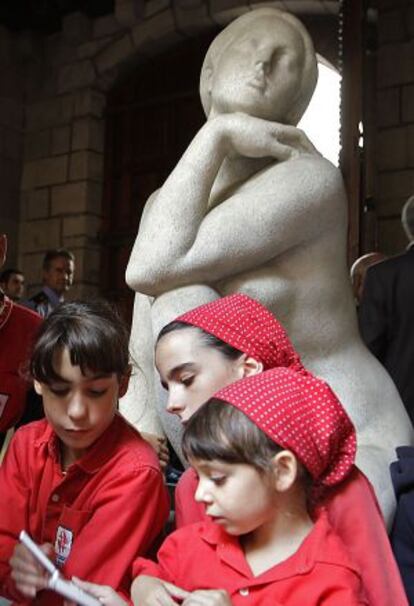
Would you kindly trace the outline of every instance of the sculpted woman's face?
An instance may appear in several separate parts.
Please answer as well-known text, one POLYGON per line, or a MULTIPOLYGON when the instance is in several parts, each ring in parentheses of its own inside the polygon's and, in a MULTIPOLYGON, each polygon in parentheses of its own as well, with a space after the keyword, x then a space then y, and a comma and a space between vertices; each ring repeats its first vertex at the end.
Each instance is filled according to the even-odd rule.
POLYGON ((156 348, 155 361, 163 387, 168 390, 168 397, 167 410, 171 413, 178 415, 184 424, 192 414, 218 390, 243 377, 245 373, 246 356, 242 356, 236 360, 227 359, 219 350, 205 344, 202 337, 197 329, 190 327, 185 329, 171 332, 163 336, 158 343, 156 348))
POLYGON ((210 87, 212 115, 239 111, 265 119, 281 122, 285 122, 286 118, 300 91, 305 59, 305 49, 302 37, 290 24, 277 18, 262 17, 256 19, 250 28, 246 28, 227 45, 218 59, 211 76, 210 87))

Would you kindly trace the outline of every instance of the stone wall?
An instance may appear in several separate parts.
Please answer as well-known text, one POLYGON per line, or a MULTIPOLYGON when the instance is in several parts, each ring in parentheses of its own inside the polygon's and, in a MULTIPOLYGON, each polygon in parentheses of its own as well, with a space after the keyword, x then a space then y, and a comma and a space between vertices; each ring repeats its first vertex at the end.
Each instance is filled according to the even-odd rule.
POLYGON ((22 43, 22 38, 9 32, 1 26, 0 31, 0 181, 1 185, 0 220, 0 232, 8 234, 8 244, 7 267, 18 266, 18 229, 20 217, 19 204, 22 153, 23 123, 23 85, 25 72, 24 47, 22 43))
MULTIPOLYGON (((81 13, 70 14, 64 19, 62 31, 38 42, 39 47, 34 49, 27 80, 23 169, 21 183, 20 257, 31 293, 40 285, 40 267, 44 251, 51 247, 64 246, 75 252, 77 268, 72 296, 85 296, 99 289, 100 255, 99 231, 102 219, 102 196, 104 145, 104 115, 106 94, 120 76, 148 58, 168 49, 185 37, 196 35, 217 24, 225 24, 256 4, 242 0, 175 0, 173 6, 169 0, 116 0, 114 14, 91 21, 81 13)), ((337 0, 286 0, 270 3, 304 16, 333 15, 338 9, 337 0)))
POLYGON ((378 0, 379 19, 378 24, 379 46, 377 60, 377 159, 376 169, 377 201, 377 210, 379 218, 379 249, 388 254, 392 254, 402 250, 408 244, 400 223, 400 209, 408 197, 414 193, 414 0, 378 0))
POLYGON ((65 17, 62 31, 42 40, 42 48, 31 64, 25 116, 25 137, 23 170, 21 184, 21 201, 22 217, 20 237, 20 253, 30 292, 40 285, 42 257, 48 248, 65 246, 76 254, 76 280, 72 296, 85 296, 95 291, 99 282, 100 258, 98 236, 101 219, 104 138, 104 114, 105 96, 97 82, 97 73, 91 58, 121 27, 111 19, 99 19, 93 24, 84 15, 76 13, 65 17))

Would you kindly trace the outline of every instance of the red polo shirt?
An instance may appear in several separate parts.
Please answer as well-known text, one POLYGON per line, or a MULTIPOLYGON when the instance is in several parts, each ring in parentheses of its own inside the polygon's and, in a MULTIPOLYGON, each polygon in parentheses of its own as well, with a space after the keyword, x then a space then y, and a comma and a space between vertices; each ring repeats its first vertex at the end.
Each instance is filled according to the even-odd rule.
POLYGON ((15 304, 5 296, 5 306, 0 316, 0 433, 4 433, 18 421, 22 415, 25 407, 26 395, 29 384, 24 381, 20 374, 21 367, 26 361, 33 338, 42 319, 37 313, 15 304))
MULTIPOLYGON (((362 472, 355 467, 350 476, 343 482, 331 491, 324 503, 330 523, 341 540, 352 561, 359 569, 365 592, 372 606, 408 606, 408 602, 391 548, 382 516, 372 486, 362 472)), ((194 497, 198 481, 194 471, 191 467, 181 477, 175 491, 176 525, 180 528, 206 518, 203 505, 195 501, 194 497)))
MULTIPOLYGON (((112 423, 84 457, 70 466, 64 475, 59 464, 59 441, 47 421, 43 420, 24 426, 16 432, 0 470, 0 594, 23 601, 10 576, 9 562, 19 533, 24 528, 38 544, 49 542, 55 545, 56 559, 67 579, 73 575, 97 583, 108 585, 128 595, 131 582, 131 564, 137 555, 145 555, 167 520, 169 509, 169 502, 157 458, 153 450, 121 416, 116 415, 112 423)), ((55 592, 43 591, 33 603, 52 605, 64 603, 55 592)))
POLYGON ((251 571, 237 538, 226 534, 221 527, 208 520, 182 528, 167 538, 158 553, 158 564, 140 557, 133 565, 133 575, 145 574, 161 578, 191 592, 200 589, 225 589, 229 594, 233 606, 263 606, 267 604, 274 606, 320 606, 367 606, 368 602, 364 596, 360 576, 351 563, 342 544, 328 523, 326 515, 322 513, 309 534, 295 553, 285 561, 254 577, 251 571))

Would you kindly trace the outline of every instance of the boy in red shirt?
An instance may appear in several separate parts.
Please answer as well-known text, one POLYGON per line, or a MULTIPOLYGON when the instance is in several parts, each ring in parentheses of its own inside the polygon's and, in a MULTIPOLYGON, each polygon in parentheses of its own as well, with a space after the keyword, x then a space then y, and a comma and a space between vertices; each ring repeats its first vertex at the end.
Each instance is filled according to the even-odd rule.
POLYGON ((162 529, 168 515, 168 500, 158 462, 152 449, 117 412, 118 398, 126 392, 130 371, 127 332, 118 317, 108 305, 100 302, 84 303, 73 302, 60 305, 42 325, 32 354, 29 370, 37 392, 42 396, 46 419, 27 425, 16 432, 0 470, 2 497, 0 501, 0 595, 20 602, 54 605, 64 603, 60 596, 45 589, 47 580, 44 572, 28 550, 17 542, 20 530, 25 529, 62 570, 67 579, 75 574, 102 583, 108 583, 121 593, 127 593, 131 582, 131 563, 138 553, 144 555, 162 529))

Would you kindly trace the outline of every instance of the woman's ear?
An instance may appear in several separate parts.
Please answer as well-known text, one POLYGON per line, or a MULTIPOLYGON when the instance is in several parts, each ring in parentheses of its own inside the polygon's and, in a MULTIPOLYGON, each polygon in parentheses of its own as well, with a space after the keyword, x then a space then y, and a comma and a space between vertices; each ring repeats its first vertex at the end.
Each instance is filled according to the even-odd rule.
POLYGON ((297 479, 298 473, 298 462, 296 456, 289 450, 283 450, 275 455, 272 459, 272 464, 274 475, 275 487, 278 492, 285 492, 291 488, 297 479))
POLYGON ((41 396, 43 395, 42 391, 42 384, 40 383, 36 380, 34 380, 34 388, 36 392, 39 396, 41 396))
POLYGON ((264 370, 263 363, 259 361, 252 357, 245 356, 243 362, 243 378, 261 373, 264 370))

